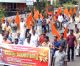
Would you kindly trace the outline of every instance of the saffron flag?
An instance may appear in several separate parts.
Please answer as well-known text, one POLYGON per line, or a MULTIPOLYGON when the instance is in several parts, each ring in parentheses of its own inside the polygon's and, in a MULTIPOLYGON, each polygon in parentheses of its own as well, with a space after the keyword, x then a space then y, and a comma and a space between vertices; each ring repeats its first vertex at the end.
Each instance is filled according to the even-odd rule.
POLYGON ((3 23, 5 19, 4 15, 1 20, 2 24, 3 23))
POLYGON ((27 18, 26 25, 28 29, 31 29, 32 27, 32 15, 31 12, 27 18))
POLYGON ((59 15, 62 13, 62 8, 60 6, 57 11, 59 15))
POLYGON ((64 37, 66 40, 67 36, 68 28, 66 27, 64 31, 64 37))
POLYGON ((70 16, 74 15, 73 14, 73 9, 71 7, 69 11, 70 16))
POLYGON ((60 39, 60 34, 58 30, 56 28, 54 24, 51 24, 52 32, 52 34, 57 36, 58 38, 59 41, 60 39))
POLYGON ((36 10, 34 12, 34 19, 37 20, 38 20, 39 16, 39 12, 40 11, 36 10))
POLYGON ((64 14, 68 16, 69 16, 69 13, 68 8, 65 8, 64 10, 64 14))
POLYGON ((51 11, 49 12, 48 10, 48 15, 52 15, 54 13, 51 11))
POLYGON ((54 21, 58 20, 57 19, 57 17, 55 16, 53 16, 54 21))
POLYGON ((17 24, 19 28, 20 26, 20 17, 18 11, 16 15, 15 21, 17 24))
POLYGON ((52 15, 53 13, 53 12, 48 10, 49 7, 47 7, 46 10, 46 14, 48 15, 52 15))

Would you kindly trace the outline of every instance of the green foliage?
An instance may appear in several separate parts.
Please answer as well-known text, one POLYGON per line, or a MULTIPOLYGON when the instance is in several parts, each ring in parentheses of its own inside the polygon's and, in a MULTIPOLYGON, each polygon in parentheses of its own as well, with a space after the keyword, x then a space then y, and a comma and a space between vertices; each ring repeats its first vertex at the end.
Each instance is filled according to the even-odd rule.
POLYGON ((5 11, 2 9, 0 9, 0 19, 5 15, 5 11))
POLYGON ((43 12, 48 4, 49 6, 50 4, 50 3, 46 1, 48 0, 43 0, 42 2, 38 2, 34 3, 34 6, 37 7, 35 8, 39 10, 39 12, 43 12))
POLYGON ((71 3, 75 5, 79 3, 78 2, 77 0, 59 0, 59 4, 62 4, 71 3))
POLYGON ((57 2, 56 5, 54 2, 54 7, 57 8, 61 5, 57 2))
POLYGON ((67 8, 75 7, 74 4, 73 5, 70 1, 69 3, 64 3, 63 6, 64 8, 68 7, 67 8))
POLYGON ((74 1, 71 3, 77 5, 78 3, 78 1, 74 1))

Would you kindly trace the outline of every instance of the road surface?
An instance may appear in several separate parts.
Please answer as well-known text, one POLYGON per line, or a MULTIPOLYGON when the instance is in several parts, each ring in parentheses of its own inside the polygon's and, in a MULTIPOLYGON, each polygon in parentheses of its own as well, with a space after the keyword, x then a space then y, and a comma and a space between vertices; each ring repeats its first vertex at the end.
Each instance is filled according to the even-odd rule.
POLYGON ((80 57, 76 57, 78 58, 75 58, 74 62, 68 62, 68 66, 80 66, 80 57))

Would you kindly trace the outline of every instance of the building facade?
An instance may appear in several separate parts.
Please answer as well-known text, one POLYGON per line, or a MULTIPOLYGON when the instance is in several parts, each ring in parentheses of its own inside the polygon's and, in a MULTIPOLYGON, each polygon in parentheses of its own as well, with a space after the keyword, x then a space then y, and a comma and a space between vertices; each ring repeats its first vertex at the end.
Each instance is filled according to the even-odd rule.
MULTIPOLYGON (((0 0, 0 9, 4 9, 6 13, 7 12, 9 16, 11 12, 11 15, 15 13, 17 12, 15 11, 20 11, 22 14, 22 12, 25 13, 23 12, 27 10, 26 7, 27 7, 26 2, 31 1, 36 2, 38 1, 36 0, 0 0)), ((44 0, 39 0, 42 1, 44 0)), ((51 0, 46 0, 49 1, 51 0)), ((32 2, 30 2, 30 3, 31 3, 32 2)))
POLYGON ((18 11, 20 12, 18 13, 24 13, 26 10, 26 6, 27 8, 26 4, 26 0, 0 0, 0 10, 4 10, 6 15, 9 16, 15 15, 17 10, 18 11))
POLYGON ((20 10, 24 10, 26 6, 26 1, 24 0, 0 0, 0 6, 6 10, 10 11, 13 10, 11 11, 20 10))

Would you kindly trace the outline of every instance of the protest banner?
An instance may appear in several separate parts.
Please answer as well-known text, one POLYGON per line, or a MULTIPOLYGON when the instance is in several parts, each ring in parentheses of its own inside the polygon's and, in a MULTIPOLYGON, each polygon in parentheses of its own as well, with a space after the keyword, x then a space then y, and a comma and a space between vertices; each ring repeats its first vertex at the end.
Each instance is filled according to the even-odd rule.
POLYGON ((18 66, 49 66, 50 59, 49 59, 50 57, 49 54, 50 56, 49 52, 49 48, 43 47, 38 47, 36 48, 32 47, 28 47, 16 45, 10 45, 6 44, 4 45, 5 44, 1 45, 0 46, 2 49, 2 60, 4 63, 18 66))

